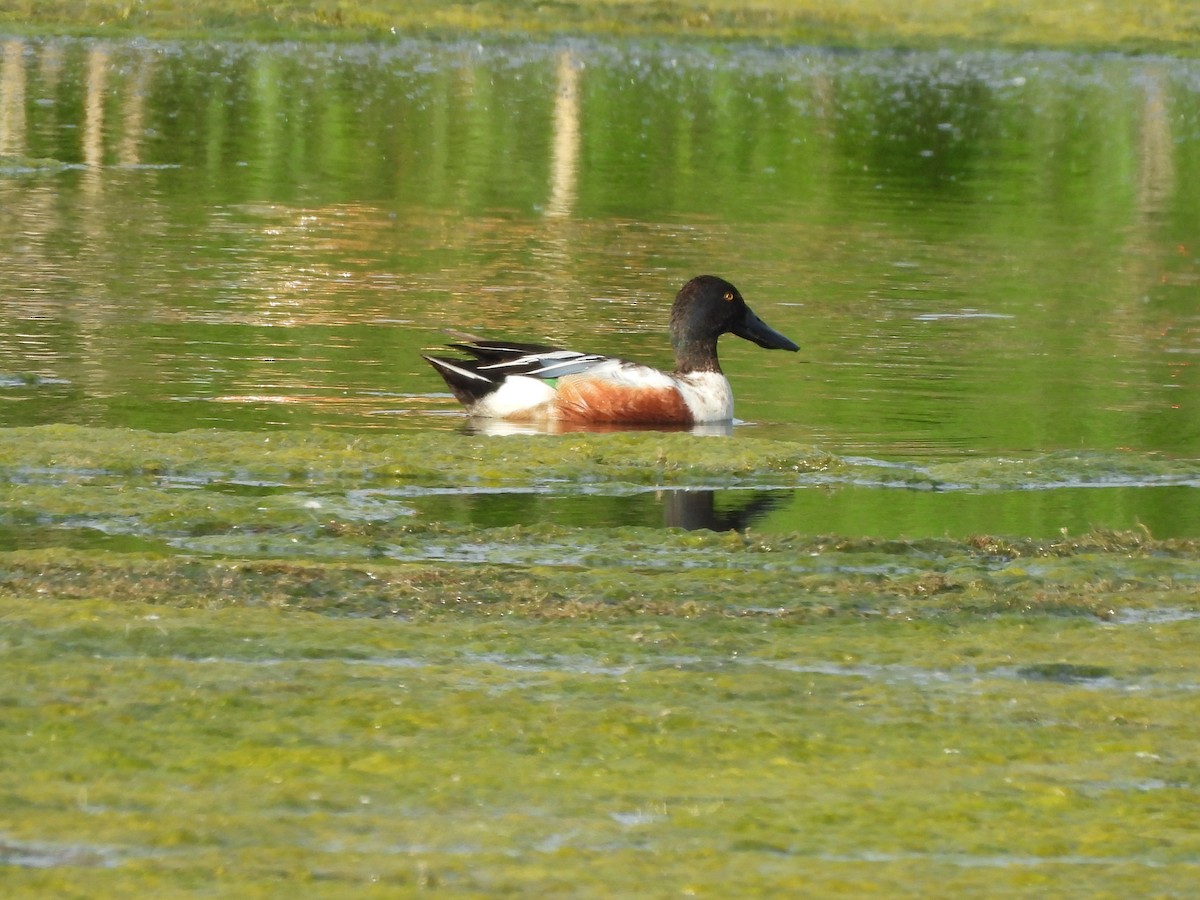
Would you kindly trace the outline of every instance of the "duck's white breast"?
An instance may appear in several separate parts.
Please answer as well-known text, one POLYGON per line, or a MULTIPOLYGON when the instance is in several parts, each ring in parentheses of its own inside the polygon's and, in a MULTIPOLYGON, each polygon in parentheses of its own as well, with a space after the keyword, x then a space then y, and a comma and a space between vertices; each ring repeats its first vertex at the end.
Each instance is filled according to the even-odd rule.
POLYGON ((733 398, 730 383, 724 375, 718 372, 694 372, 683 375, 676 375, 674 379, 692 416, 695 423, 723 422, 733 420, 733 398))

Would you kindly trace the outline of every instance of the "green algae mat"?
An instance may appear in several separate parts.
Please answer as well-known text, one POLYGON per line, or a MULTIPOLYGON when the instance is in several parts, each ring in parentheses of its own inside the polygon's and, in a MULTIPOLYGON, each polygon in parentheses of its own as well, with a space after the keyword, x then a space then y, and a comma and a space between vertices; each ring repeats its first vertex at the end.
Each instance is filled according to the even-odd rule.
POLYGON ((808 0, 661 0, 651 3, 616 0, 445 2, 441 0, 326 0, 269 4, 258 0, 100 0, 19 0, 0 11, 0 27, 30 32, 277 39, 315 38, 326 39, 392 38, 398 34, 473 34, 539 35, 568 33, 613 36, 688 36, 722 40, 745 39, 846 46, 927 46, 952 43, 1194 53, 1200 37, 1200 9, 1193 2, 1114 0, 1100 4, 1045 3, 1032 0, 912 0, 906 3, 870 0, 831 3, 808 0))
POLYGON ((978 491, 1013 499, 1059 483, 1172 485, 1194 491, 1197 463, 1130 454, 957 460, 916 467, 842 458, 783 442, 647 434, 512 438, 197 431, 178 435, 61 426, 0 432, 0 753, 0 880, 7 896, 403 896, 435 890, 448 896, 1184 896, 1200 868, 1200 727, 1194 714, 1200 675, 1200 540, 1134 531, 1039 535, 926 534, 883 540, 751 525, 727 532, 538 521, 502 525, 423 514, 420 499, 508 491, 615 494, 722 485, 748 489, 978 491))

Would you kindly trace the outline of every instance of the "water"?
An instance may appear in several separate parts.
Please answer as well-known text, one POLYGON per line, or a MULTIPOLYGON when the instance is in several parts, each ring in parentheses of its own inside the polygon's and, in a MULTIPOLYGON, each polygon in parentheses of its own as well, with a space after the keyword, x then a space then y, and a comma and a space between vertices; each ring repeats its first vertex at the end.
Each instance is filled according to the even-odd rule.
POLYGON ((420 885, 464 893, 908 894, 927 883, 934 894, 1169 895, 1195 880, 1197 561, 1191 544, 1143 539, 1200 536, 1196 358, 1200 343, 1200 61, 1034 54, 843 53, 737 45, 580 43, 279 46, 0 40, 0 568, 3 794, 13 834, 0 832, 6 887, 19 894, 163 894, 163 884, 302 885, 301 892, 401 895, 420 885), (728 435, 487 436, 471 431, 421 354, 456 329, 527 337, 669 365, 665 313, 675 287, 703 270, 729 276, 766 321, 803 344, 800 354, 769 353, 727 337, 721 347, 741 419, 728 435))
MULTIPOLYGON (((1200 458, 1197 362, 1200 343, 1200 64, 1193 60, 995 53, 855 53, 684 43, 437 43, 337 46, 7 40, 0 55, 0 426, 65 423, 171 432, 194 428, 253 430, 325 428, 459 433, 458 407, 419 355, 447 341, 450 330, 533 339, 670 366, 665 320, 672 293, 691 275, 710 271, 733 280, 764 320, 802 344, 800 354, 772 354, 727 336, 720 351, 736 395, 739 435, 813 443, 833 453, 909 462, 1081 450, 1200 458)), ((1055 493, 886 498, 867 490, 788 495, 756 518, 869 533, 1150 526, 1165 535, 1198 533, 1193 487, 1145 488, 1127 483, 1107 494, 1070 485, 1055 493)), ((552 498, 525 505, 523 516, 556 518, 559 506, 596 500, 552 498)), ((486 520, 510 520, 512 497, 488 496, 486 520)), ((658 521, 671 510, 642 498, 638 521, 658 521)))
POLYGON ((1144 528, 1160 539, 1200 535, 1200 509, 1195 505, 1195 487, 1115 487, 1103 489, 1072 487, 1030 492, 1028 496, 1004 492, 961 491, 948 493, 849 486, 834 489, 790 490, 672 490, 611 497, 588 495, 549 496, 507 492, 473 493, 457 498, 423 498, 414 504, 417 513, 444 521, 501 527, 537 522, 614 527, 633 523, 693 529, 849 534, 886 538, 904 538, 916 535, 973 535, 1001 529, 1006 533, 1046 536, 1062 533, 1081 534, 1097 528, 1132 530, 1144 528))

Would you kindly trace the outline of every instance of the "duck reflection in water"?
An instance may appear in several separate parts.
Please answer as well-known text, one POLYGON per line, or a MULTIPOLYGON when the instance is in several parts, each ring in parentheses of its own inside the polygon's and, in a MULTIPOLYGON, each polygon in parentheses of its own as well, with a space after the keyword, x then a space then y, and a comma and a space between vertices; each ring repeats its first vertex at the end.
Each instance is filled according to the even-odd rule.
POLYGON ((723 503, 719 509, 717 503, 717 491, 709 489, 680 489, 668 491, 663 501, 663 518, 665 526, 682 528, 687 530, 742 531, 774 509, 784 505, 795 492, 790 490, 762 491, 721 491, 722 499, 737 497, 737 503, 723 503))
POLYGON ((463 427, 464 433, 491 436, 584 433, 605 433, 639 431, 674 432, 683 432, 701 436, 728 436, 733 434, 734 421, 706 423, 693 425, 664 425, 654 424, 634 425, 614 423, 594 423, 566 422, 555 420, 539 422, 516 422, 508 420, 469 416, 463 427))

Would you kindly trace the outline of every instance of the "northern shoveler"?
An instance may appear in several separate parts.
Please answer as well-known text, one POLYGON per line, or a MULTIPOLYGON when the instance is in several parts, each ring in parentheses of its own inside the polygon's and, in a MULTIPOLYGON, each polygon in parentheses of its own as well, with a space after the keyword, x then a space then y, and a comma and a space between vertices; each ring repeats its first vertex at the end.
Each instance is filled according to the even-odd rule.
POLYGON ((717 339, 729 332, 768 349, 799 350, 794 342, 768 326, 752 312, 735 286, 720 278, 704 274, 687 282, 676 295, 670 319, 670 336, 675 355, 675 370, 671 374, 637 363, 538 344, 484 340, 476 340, 448 345, 473 356, 468 360, 426 356, 470 415, 518 422, 587 424, 602 423, 637 425, 692 425, 731 421, 733 413, 732 390, 717 361, 717 339))

